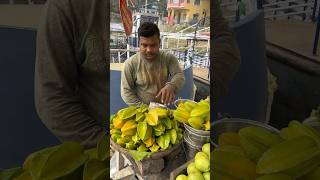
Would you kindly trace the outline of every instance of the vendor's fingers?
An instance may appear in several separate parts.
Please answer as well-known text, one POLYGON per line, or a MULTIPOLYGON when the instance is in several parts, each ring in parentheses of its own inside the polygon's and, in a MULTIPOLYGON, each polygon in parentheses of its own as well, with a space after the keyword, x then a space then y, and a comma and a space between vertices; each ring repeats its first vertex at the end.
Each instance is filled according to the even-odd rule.
POLYGON ((157 98, 161 97, 162 93, 162 90, 160 91, 159 92, 156 96, 156 98, 157 98))
POLYGON ((168 90, 167 102, 168 106, 172 101, 172 93, 169 91, 168 90))
POLYGON ((171 104, 174 102, 175 96, 172 92, 171 95, 170 105, 171 104))
POLYGON ((175 98, 173 98, 174 96, 174 95, 171 91, 169 94, 168 103, 169 105, 173 103, 173 99, 175 98))
POLYGON ((168 91, 164 90, 162 95, 162 99, 164 104, 167 104, 168 100, 168 93, 169 95, 168 91))
POLYGON ((172 101, 172 94, 170 93, 168 93, 167 104, 170 104, 172 101))

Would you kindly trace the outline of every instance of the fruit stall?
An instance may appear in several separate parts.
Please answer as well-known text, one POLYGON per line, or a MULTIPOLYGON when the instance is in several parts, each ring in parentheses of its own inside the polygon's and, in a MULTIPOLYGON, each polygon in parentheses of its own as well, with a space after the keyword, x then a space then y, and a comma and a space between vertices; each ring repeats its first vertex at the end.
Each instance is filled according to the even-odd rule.
POLYGON ((201 179, 206 180, 210 178, 210 102, 209 97, 198 102, 186 99, 180 99, 175 102, 175 108, 169 108, 160 104, 154 104, 151 106, 144 105, 140 106, 131 106, 120 109, 110 117, 110 146, 113 154, 110 161, 110 177, 113 179, 131 178, 142 179, 174 179, 182 180, 187 178, 187 175, 196 180, 201 179))

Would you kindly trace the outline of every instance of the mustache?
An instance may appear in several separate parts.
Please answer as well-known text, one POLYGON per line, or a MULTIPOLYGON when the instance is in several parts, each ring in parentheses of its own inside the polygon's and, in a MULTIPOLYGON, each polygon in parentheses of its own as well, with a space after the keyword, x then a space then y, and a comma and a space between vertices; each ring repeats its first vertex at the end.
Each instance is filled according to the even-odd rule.
POLYGON ((150 55, 153 56, 157 55, 157 53, 145 53, 145 55, 150 56, 150 55))

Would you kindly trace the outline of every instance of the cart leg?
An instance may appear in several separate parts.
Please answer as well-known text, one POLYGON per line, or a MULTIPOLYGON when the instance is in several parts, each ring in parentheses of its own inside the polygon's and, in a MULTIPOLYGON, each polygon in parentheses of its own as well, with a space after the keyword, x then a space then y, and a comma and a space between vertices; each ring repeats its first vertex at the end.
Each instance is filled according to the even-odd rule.
POLYGON ((129 166, 115 173, 112 178, 114 180, 136 180, 135 173, 132 166, 129 166))

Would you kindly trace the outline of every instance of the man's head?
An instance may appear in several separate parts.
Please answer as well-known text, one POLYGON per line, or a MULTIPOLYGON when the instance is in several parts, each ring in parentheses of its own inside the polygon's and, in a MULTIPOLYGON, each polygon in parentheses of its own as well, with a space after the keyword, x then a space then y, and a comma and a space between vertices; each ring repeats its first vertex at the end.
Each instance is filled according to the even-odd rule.
POLYGON ((143 57, 148 60, 155 60, 157 57, 159 52, 160 44, 160 33, 159 29, 156 24, 155 24, 151 22, 145 22, 139 27, 138 31, 140 50, 140 52, 143 57))

